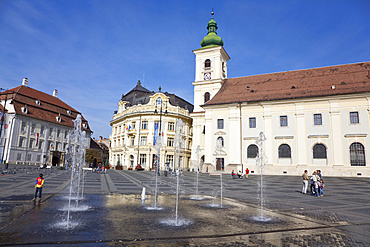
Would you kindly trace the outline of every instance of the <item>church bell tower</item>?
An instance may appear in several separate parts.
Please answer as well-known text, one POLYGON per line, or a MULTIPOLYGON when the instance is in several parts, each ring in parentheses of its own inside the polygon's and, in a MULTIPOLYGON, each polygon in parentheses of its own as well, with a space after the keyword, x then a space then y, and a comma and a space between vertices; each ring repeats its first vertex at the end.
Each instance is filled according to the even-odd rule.
POLYGON ((217 24, 213 17, 214 13, 211 12, 212 17, 207 26, 208 33, 202 40, 200 44, 202 47, 193 51, 196 56, 196 64, 195 81, 193 82, 194 88, 194 112, 205 111, 200 107, 211 99, 218 91, 222 85, 223 80, 227 78, 227 62, 230 58, 223 47, 224 43, 222 39, 217 34, 217 24))

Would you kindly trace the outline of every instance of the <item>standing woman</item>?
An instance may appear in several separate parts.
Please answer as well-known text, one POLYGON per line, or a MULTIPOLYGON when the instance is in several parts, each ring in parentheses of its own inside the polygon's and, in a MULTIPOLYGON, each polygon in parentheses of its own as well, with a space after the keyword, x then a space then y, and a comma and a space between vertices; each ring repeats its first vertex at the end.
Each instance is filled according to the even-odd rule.
POLYGON ((310 179, 308 175, 308 171, 306 169, 302 175, 303 180, 303 184, 302 193, 305 194, 307 193, 308 183, 308 182, 310 179))
POLYGON ((35 184, 35 188, 36 188, 34 197, 33 201, 36 201, 37 197, 38 194, 39 200, 38 198, 38 203, 40 203, 41 202, 42 190, 44 182, 43 175, 44 174, 40 174, 38 178, 36 180, 35 184))

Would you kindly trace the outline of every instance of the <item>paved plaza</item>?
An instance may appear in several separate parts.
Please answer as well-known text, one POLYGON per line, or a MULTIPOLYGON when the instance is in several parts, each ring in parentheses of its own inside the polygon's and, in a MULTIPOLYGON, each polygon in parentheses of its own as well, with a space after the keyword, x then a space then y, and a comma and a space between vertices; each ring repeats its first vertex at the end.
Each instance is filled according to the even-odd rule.
POLYGON ((222 179, 223 183, 222 197, 225 207, 216 209, 205 206, 221 202, 220 176, 199 175, 198 192, 206 200, 198 201, 190 200, 190 196, 196 194, 197 173, 185 172, 180 177, 179 216, 190 221, 189 225, 178 227, 168 227, 157 222, 159 218, 174 216, 176 185, 176 175, 158 176, 158 205, 165 205, 161 212, 147 212, 143 206, 153 204, 155 181, 155 172, 110 170, 105 174, 86 172, 84 188, 84 200, 80 203, 88 206, 88 210, 73 214, 74 220, 78 220, 79 226, 71 230, 66 230, 55 228, 58 222, 63 220, 65 213, 59 209, 66 202, 62 199, 67 193, 70 181, 70 171, 52 169, 22 168, 12 168, 7 173, 0 176, 1 193, 0 198, 0 246, 52 246, 56 245, 77 246, 370 246, 370 178, 327 177, 323 174, 325 185, 324 197, 317 198, 312 195, 301 194, 302 180, 301 176, 264 176, 264 213, 273 219, 269 222, 254 222, 253 215, 258 215, 258 192, 260 175, 250 175, 248 179, 232 179, 229 174, 223 174, 222 179), (34 181, 40 172, 44 173, 45 183, 43 193, 43 204, 33 205, 34 181), (146 188, 147 199, 144 203, 140 200, 143 187, 146 188))

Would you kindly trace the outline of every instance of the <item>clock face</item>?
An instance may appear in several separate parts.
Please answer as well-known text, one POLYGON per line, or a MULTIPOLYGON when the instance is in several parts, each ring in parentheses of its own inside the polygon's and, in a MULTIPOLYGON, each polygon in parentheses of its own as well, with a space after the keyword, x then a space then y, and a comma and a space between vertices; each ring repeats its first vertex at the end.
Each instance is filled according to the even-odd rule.
POLYGON ((209 71, 208 73, 204 73, 204 80, 210 80, 211 78, 211 74, 209 71))
POLYGON ((162 101, 162 99, 161 98, 157 98, 156 103, 157 105, 161 105, 162 101))

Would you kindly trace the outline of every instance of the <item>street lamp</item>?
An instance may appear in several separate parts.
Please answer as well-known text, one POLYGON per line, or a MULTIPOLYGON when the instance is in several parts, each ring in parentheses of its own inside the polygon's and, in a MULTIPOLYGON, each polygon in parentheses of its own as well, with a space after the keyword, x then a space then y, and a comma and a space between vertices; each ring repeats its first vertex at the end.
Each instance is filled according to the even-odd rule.
MULTIPOLYGON (((160 121, 159 122, 159 131, 157 136, 156 139, 160 139, 157 137, 162 137, 162 114, 166 114, 168 113, 167 108, 167 101, 166 103, 166 107, 164 113, 163 110, 162 98, 160 97, 159 96, 156 100, 155 109, 154 113, 157 114, 158 114, 158 109, 156 108, 159 108, 160 121)), ((160 157, 158 157, 157 158, 157 162, 156 166, 155 168, 157 173, 159 173, 159 170, 160 164, 157 164, 159 163, 158 160, 160 161, 160 157)), ((153 144, 155 145, 155 141, 153 144)), ((160 154, 158 155, 160 156, 160 154)))

